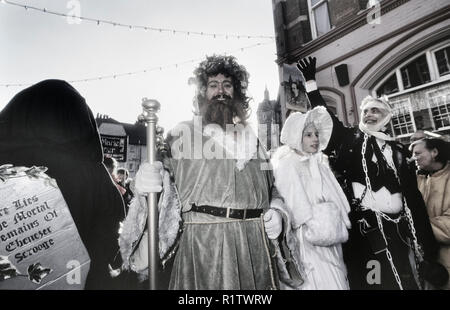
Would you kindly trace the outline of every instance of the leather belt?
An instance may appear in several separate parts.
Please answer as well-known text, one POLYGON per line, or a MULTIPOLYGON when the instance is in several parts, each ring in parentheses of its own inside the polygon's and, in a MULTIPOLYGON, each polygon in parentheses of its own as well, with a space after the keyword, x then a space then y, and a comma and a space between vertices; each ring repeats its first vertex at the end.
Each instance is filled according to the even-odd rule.
POLYGON ((263 209, 239 209, 227 208, 208 206, 200 206, 192 205, 191 210, 195 212, 199 212, 221 217, 239 219, 243 220, 253 218, 257 218, 263 213, 263 209))

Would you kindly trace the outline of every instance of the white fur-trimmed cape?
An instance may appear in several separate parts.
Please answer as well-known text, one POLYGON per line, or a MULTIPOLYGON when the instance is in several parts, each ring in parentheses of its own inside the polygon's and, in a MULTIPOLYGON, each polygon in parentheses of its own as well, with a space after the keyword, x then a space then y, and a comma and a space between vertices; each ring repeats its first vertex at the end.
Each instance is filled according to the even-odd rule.
MULTIPOLYGON (((170 174, 164 169, 163 176, 163 190, 158 204, 159 214, 159 255, 163 263, 171 257, 175 252, 176 242, 181 230, 182 225, 181 210, 181 205, 175 184, 170 179, 170 174)), ((123 262, 122 269, 130 269, 136 272, 143 278, 148 277, 148 270, 137 270, 130 262, 134 252, 137 248, 142 246, 147 249, 148 244, 140 244, 146 226, 148 210, 145 196, 137 192, 136 198, 132 202, 130 206, 128 215, 122 224, 119 239, 120 250, 123 262)), ((146 250, 141 252, 147 253, 146 250)))

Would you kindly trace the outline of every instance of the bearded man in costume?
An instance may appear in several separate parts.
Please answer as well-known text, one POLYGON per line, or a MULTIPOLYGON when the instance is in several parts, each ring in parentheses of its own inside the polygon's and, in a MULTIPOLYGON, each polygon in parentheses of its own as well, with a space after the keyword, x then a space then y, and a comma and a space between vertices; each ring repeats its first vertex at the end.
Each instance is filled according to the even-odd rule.
MULTIPOLYGON (((268 157, 246 121, 249 115, 249 99, 246 95, 249 75, 244 67, 238 64, 233 56, 211 56, 201 63, 194 73, 198 88, 194 104, 195 115, 193 120, 180 123, 167 134, 166 143, 168 151, 159 164, 142 164, 136 176, 136 190, 141 193, 162 191, 159 201, 160 210, 159 229, 159 253, 164 262, 174 255, 173 267, 170 278, 169 289, 212 289, 216 290, 231 289, 278 289, 276 266, 272 262, 273 248, 266 235, 278 235, 281 228, 281 217, 268 208, 272 197, 273 181, 271 171, 267 169, 268 157)), ((135 202, 130 209, 120 240, 124 261, 130 262, 131 269, 143 274, 147 273, 145 262, 141 271, 132 266, 138 263, 135 249, 123 245, 134 244, 145 227, 145 209, 135 202)))
MULTIPOLYGON (((350 217, 352 228, 349 234, 349 240, 344 246, 344 260, 347 266, 350 289, 418 289, 424 287, 425 281, 437 283, 449 276, 446 271, 437 261, 438 247, 431 229, 423 199, 418 189, 415 173, 407 159, 410 154, 404 146, 394 141, 393 137, 386 133, 386 127, 392 118, 392 109, 387 99, 368 96, 361 103, 361 119, 358 128, 347 128, 329 111, 333 121, 333 132, 324 154, 330 155, 330 164, 337 175, 351 205, 350 217)), ((313 107, 326 104, 315 84, 316 58, 299 60, 297 66, 305 78, 308 97, 313 107)))

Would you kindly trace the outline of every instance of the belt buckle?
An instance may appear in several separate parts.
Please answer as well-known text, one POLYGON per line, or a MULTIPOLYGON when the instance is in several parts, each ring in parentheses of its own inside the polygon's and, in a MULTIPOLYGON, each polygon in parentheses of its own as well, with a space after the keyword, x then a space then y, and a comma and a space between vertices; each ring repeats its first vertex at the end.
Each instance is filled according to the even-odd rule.
POLYGON ((247 209, 244 209, 243 212, 243 220, 247 219, 246 218, 247 209))
POLYGON ((224 217, 229 218, 231 208, 229 207, 227 207, 226 216, 224 217))

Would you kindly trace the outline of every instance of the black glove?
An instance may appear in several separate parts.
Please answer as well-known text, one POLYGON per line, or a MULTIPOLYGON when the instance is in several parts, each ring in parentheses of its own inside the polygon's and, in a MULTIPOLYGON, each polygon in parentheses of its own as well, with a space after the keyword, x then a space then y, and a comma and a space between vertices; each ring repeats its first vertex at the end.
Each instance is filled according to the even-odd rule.
POLYGON ((309 58, 304 58, 298 61, 297 66, 297 67, 302 73, 305 79, 305 81, 311 80, 315 80, 316 66, 316 58, 314 57, 307 57, 309 58))
POLYGON ((444 286, 448 282, 449 276, 446 268, 438 262, 422 261, 419 265, 419 275, 424 279, 437 288, 444 286))

